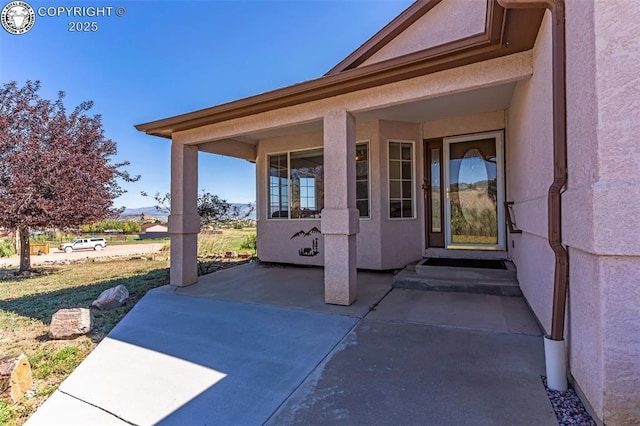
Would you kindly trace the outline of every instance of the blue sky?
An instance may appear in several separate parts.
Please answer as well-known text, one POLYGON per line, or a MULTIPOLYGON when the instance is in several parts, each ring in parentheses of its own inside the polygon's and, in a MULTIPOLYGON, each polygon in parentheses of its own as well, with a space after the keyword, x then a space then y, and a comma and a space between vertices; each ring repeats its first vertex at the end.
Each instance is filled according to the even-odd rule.
MULTIPOLYGON (((140 182, 122 185, 129 192, 116 200, 115 205, 132 208, 153 205, 151 201, 138 195, 142 190, 152 193, 169 191, 170 140, 143 135, 134 129, 134 125, 215 105, 319 77, 369 38, 412 3, 406 0, 379 1, 250 1, 56 1, 26 1, 37 11, 39 7, 84 6, 113 7, 110 17, 36 16, 36 23, 28 33, 16 37, 0 29, 0 84, 15 80, 22 84, 28 79, 42 81, 41 96, 53 99, 60 89, 66 92, 66 107, 71 109, 84 100, 94 100, 93 114, 102 114, 106 136, 117 142, 119 153, 116 161, 130 160, 129 172, 141 175, 140 182), (99 26, 95 32, 68 32, 70 22, 93 22, 99 26), (117 7, 123 7, 126 12, 121 18, 114 15, 117 7)), ((201 153, 199 164, 199 187, 232 202, 250 202, 255 200, 255 166, 247 161, 201 153)))

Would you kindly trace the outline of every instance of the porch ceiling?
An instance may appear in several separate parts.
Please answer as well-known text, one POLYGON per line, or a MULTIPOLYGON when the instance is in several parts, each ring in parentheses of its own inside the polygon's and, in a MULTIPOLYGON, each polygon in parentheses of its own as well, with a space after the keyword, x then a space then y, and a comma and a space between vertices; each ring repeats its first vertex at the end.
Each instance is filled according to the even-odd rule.
POLYGON ((387 120, 421 123, 444 118, 503 110, 508 109, 516 83, 511 83, 463 92, 440 97, 426 99, 358 113, 354 114, 358 121, 387 120))
MULTIPOLYGON (((357 120, 362 121, 385 120, 420 123, 445 118, 503 110, 508 109, 516 82, 504 84, 437 97, 354 113, 357 120)), ((248 144, 255 144, 262 139, 279 136, 321 131, 323 127, 322 121, 320 120, 280 128, 248 133, 244 135, 235 137, 234 140, 248 144)))

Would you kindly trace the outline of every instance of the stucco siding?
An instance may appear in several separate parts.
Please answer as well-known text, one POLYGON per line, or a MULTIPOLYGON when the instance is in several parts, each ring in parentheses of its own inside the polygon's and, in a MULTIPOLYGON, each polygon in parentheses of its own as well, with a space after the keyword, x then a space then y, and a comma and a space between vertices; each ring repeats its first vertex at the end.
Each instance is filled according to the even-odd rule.
POLYGON ((513 260, 518 270, 518 279, 520 286, 535 314, 548 333, 550 326, 554 263, 554 256, 547 239, 548 230, 547 215, 547 192, 553 176, 552 140, 553 142, 551 39, 550 13, 546 12, 533 52, 533 62, 534 72, 532 78, 517 83, 508 112, 506 143, 506 151, 507 201, 514 201, 513 212, 515 221, 524 234, 508 234, 507 242, 513 260))
POLYGON ((379 121, 380 148, 379 154, 382 159, 380 170, 381 179, 380 192, 382 201, 379 212, 381 219, 382 251, 382 269, 388 269, 403 268, 406 264, 421 259, 424 247, 424 199, 422 190, 420 186, 423 180, 423 145, 421 137, 421 124, 386 121, 379 121), (389 196, 388 147, 389 141, 402 141, 414 143, 414 183, 413 187, 415 208, 415 217, 411 219, 389 219, 389 196))
POLYGON ((640 214, 640 149, 637 139, 640 126, 640 3, 631 1, 598 1, 568 0, 566 4, 567 60, 567 117, 569 184, 563 198, 563 239, 570 247, 570 308, 569 351, 573 376, 593 407, 596 416, 609 425, 640 424, 640 290, 640 214))
POLYGON ((603 305, 604 317, 602 334, 604 347, 604 388, 603 397, 604 413, 603 418, 608 425, 627 425, 640 423, 640 302, 640 280, 640 263, 638 257, 624 256, 598 256, 598 263, 604 298, 603 305))
POLYGON ((483 32, 485 25, 487 4, 486 0, 443 0, 426 14, 420 18, 408 28, 360 65, 364 66, 443 44, 454 41, 483 32))
POLYGON ((603 331, 600 325, 603 320, 603 297, 599 279, 600 271, 596 256, 574 248, 570 248, 571 280, 568 301, 567 337, 570 344, 568 348, 569 366, 572 375, 598 417, 602 419, 603 396, 602 391, 604 381, 603 360, 603 352, 604 340, 603 331))
POLYGON ((259 258, 264 261, 308 265, 323 265, 324 247, 322 234, 314 234, 307 236, 292 237, 300 231, 308 232, 314 228, 320 229, 320 219, 276 219, 268 218, 268 155, 290 151, 318 148, 323 146, 322 132, 311 132, 277 137, 261 140, 258 146, 258 159, 256 165, 258 201, 257 212, 258 223, 257 228, 257 250, 259 258), (314 238, 318 238, 318 248, 319 254, 315 256, 299 256, 299 250, 311 246, 314 238))
POLYGON ((428 121, 422 124, 422 137, 425 139, 445 137, 490 131, 495 130, 500 130, 505 128, 505 111, 493 111, 473 115, 459 116, 428 121))

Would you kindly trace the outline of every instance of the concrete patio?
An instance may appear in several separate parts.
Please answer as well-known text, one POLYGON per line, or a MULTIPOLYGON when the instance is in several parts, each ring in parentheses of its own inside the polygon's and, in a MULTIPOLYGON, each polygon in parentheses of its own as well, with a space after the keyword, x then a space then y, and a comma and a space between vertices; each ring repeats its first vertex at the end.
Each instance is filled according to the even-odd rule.
POLYGON ((544 371, 542 338, 523 298, 470 294, 426 292, 391 288, 391 273, 358 272, 359 301, 348 307, 323 304, 323 271, 319 268, 276 267, 252 263, 202 277, 197 285, 185 288, 165 287, 149 292, 31 418, 27 425, 78 424, 142 425, 159 424, 175 425, 342 424, 396 424, 551 425, 557 423, 540 378, 544 371))

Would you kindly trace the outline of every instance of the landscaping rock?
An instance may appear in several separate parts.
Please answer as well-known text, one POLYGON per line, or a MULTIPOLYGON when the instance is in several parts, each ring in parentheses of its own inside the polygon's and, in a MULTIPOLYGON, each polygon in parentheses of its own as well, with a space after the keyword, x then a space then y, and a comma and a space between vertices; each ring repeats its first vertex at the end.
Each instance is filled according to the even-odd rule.
POLYGON ((122 305, 129 297, 129 293, 127 289, 124 285, 120 285, 108 289, 102 292, 99 296, 92 304, 92 306, 98 309, 103 310, 108 310, 116 308, 122 305))
POLYGON ((49 333, 49 337, 56 340, 63 339, 71 339, 91 332, 93 319, 90 309, 83 308, 59 309, 52 317, 49 333))
POLYGON ((9 400, 13 403, 18 402, 32 386, 32 379, 31 368, 27 358, 24 354, 14 356, 8 356, 0 359, 0 396, 2 399, 9 400))
POLYGON ((247 259, 252 257, 252 254, 248 252, 240 252, 239 254, 238 252, 238 257, 242 259, 247 259))
POLYGON ((238 258, 238 253, 235 251, 228 251, 225 253, 225 257, 228 258, 238 258))

